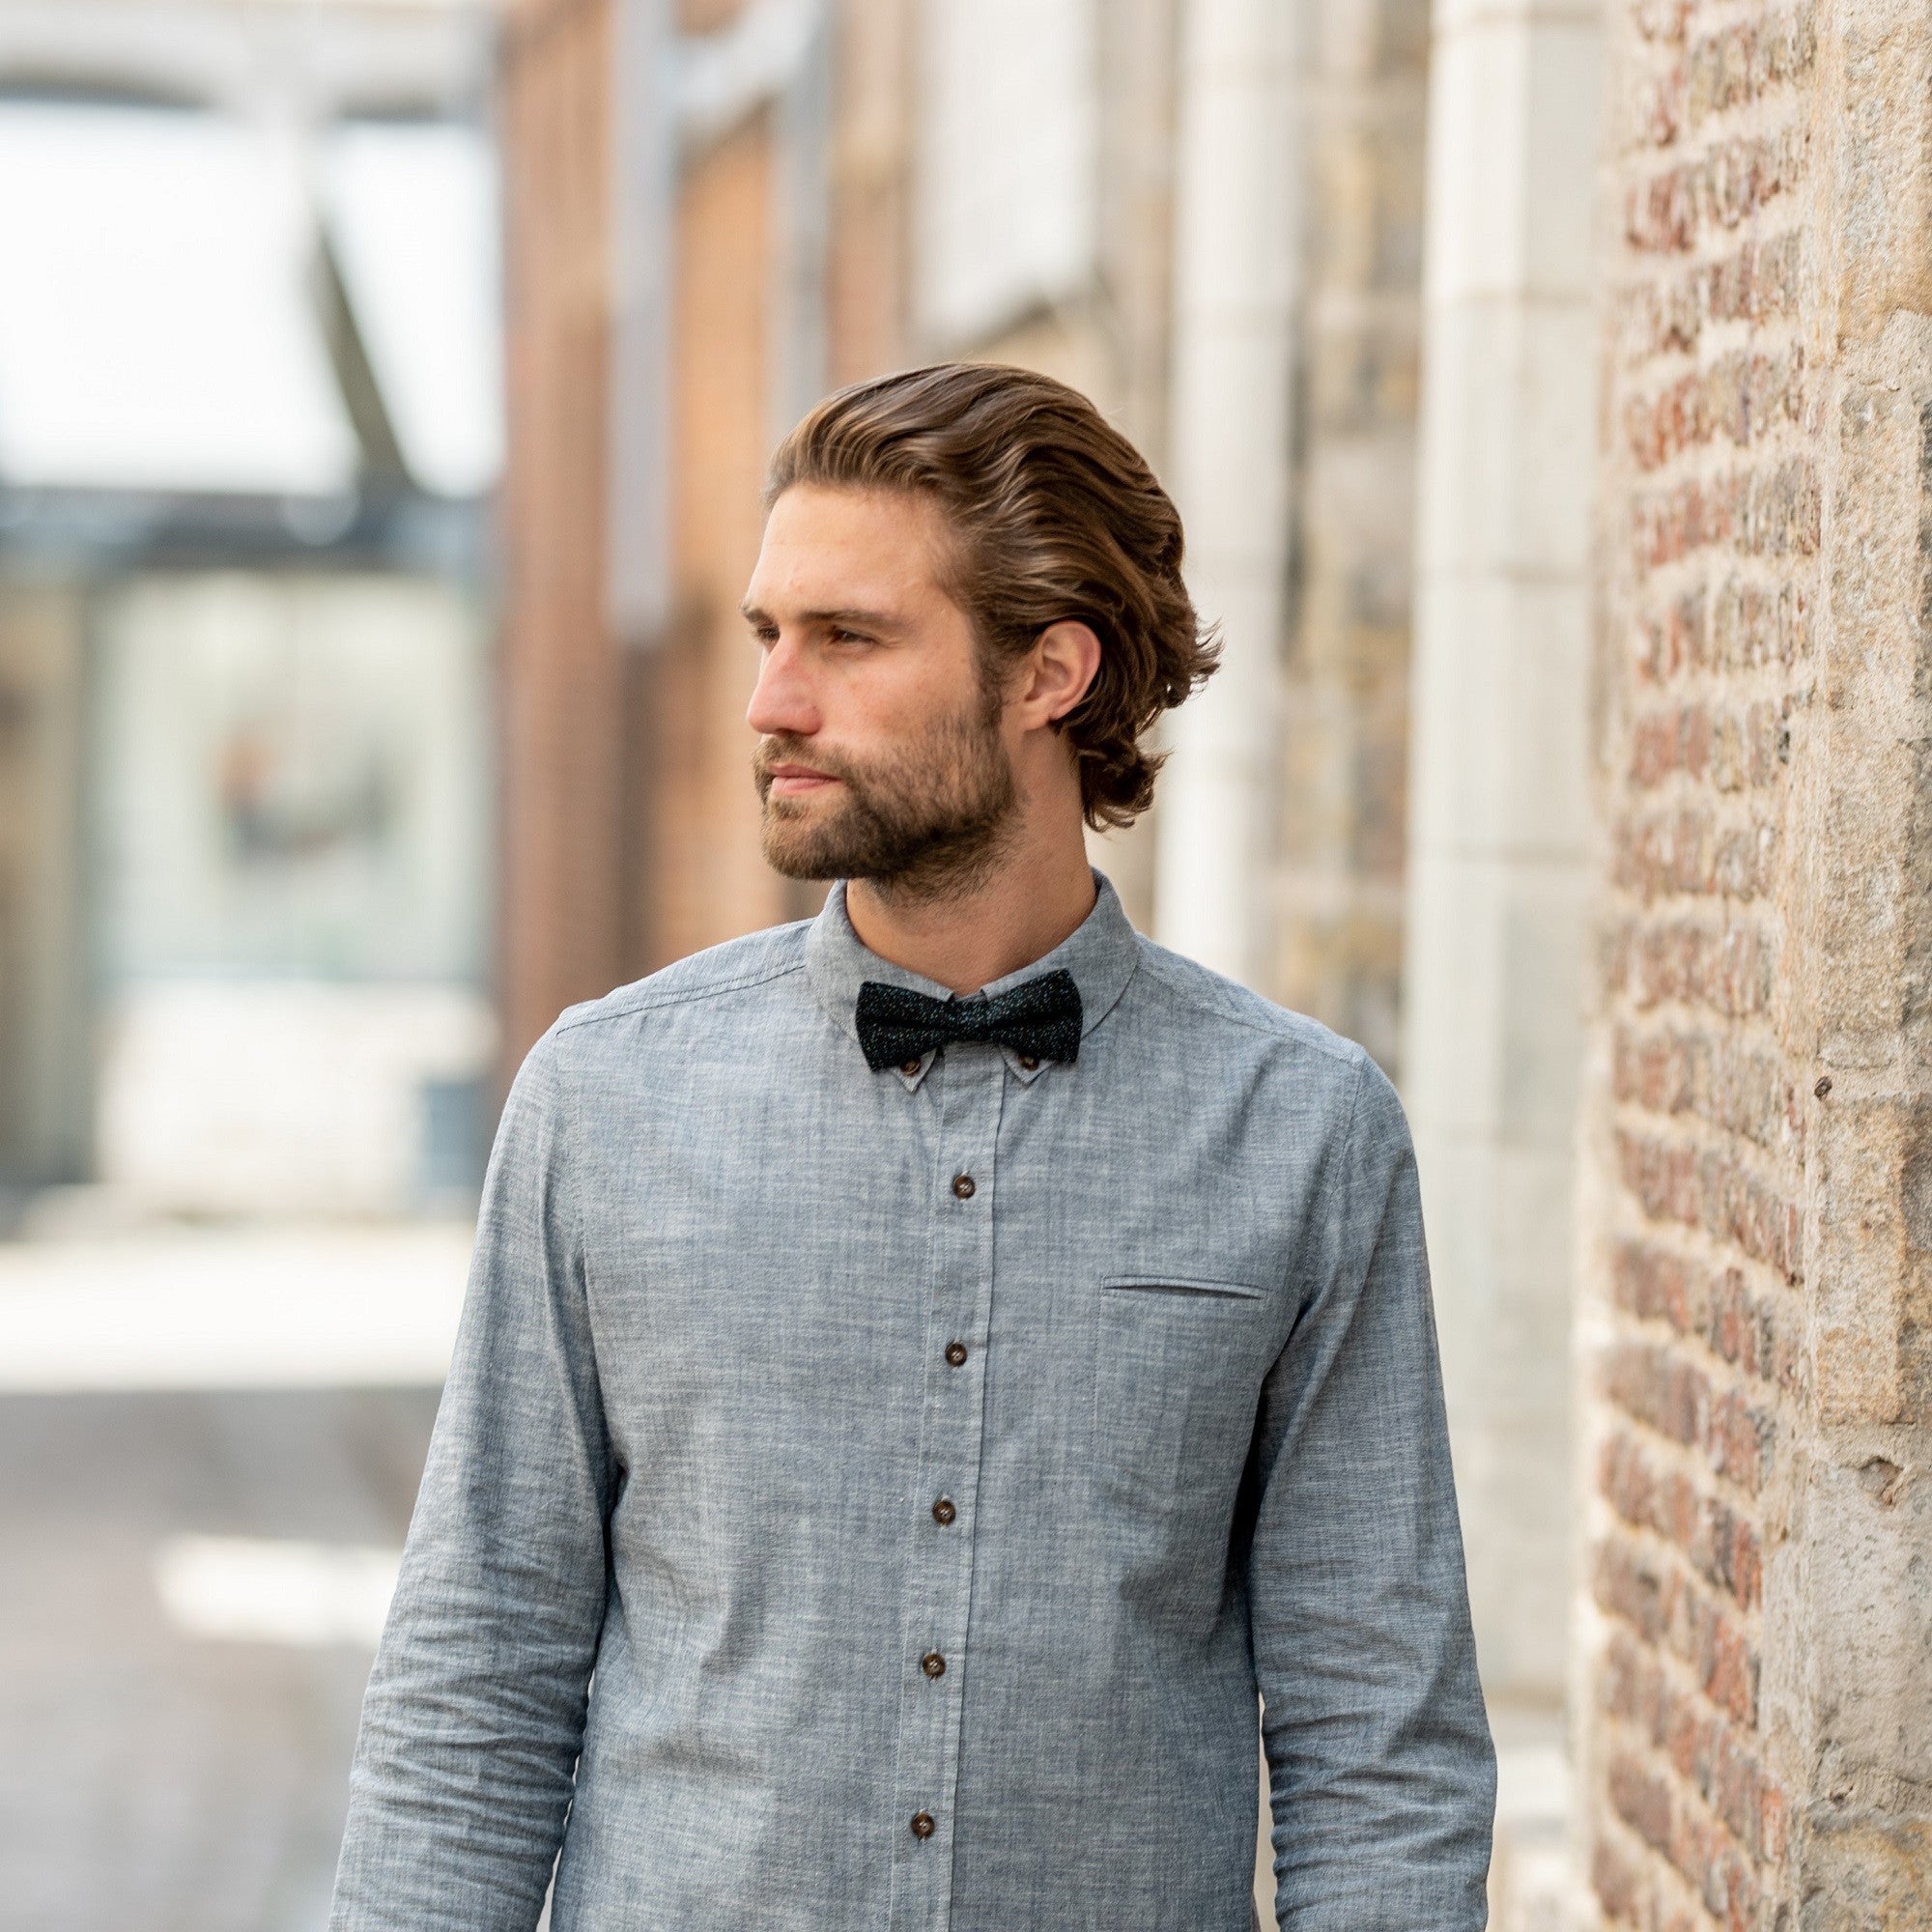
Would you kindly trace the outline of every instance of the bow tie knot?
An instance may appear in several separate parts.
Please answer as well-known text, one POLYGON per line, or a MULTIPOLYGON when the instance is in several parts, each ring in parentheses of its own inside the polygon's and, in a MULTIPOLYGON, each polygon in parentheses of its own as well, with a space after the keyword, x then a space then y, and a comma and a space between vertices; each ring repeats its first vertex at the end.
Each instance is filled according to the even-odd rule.
POLYGON ((934 1048, 955 1041, 986 1042, 1007 1047, 1027 1058, 1071 1063, 1078 1056, 1083 1008, 1071 972, 1058 968, 992 997, 936 999, 913 989, 871 980, 861 983, 854 1016, 862 1049, 873 1071, 917 1061, 934 1048))

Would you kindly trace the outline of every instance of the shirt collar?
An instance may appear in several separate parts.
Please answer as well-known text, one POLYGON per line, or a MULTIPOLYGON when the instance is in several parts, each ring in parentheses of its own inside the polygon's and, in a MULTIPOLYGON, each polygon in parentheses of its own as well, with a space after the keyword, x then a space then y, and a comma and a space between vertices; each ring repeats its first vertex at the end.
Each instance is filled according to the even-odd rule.
MULTIPOLYGON (((1081 996, 1083 1040, 1116 1005, 1132 978, 1139 956, 1137 937, 1109 880, 1095 869, 1096 902, 1081 924, 1062 943, 1040 958, 980 989, 991 997, 1037 976, 1061 968, 1070 971, 1081 996)), ((909 988, 943 1001, 952 997, 951 988, 880 958, 863 944, 851 923, 845 905, 845 882, 835 882, 806 939, 806 965, 814 993, 833 1021, 857 1043, 856 1006, 860 985, 868 979, 909 988)), ((928 1053, 912 1073, 899 1070, 906 1085, 916 1087, 934 1057, 928 1053)), ((1024 1068, 1010 1052, 1006 1056, 1016 1076, 1029 1083, 1043 1067, 1024 1068)))

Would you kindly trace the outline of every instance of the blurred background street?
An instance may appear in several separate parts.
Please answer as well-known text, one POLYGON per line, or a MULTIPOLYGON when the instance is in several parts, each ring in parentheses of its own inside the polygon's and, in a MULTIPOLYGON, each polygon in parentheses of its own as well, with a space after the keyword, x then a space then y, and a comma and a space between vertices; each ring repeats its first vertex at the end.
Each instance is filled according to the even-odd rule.
POLYGON ((384 1228, 299 1225, 167 1226, 101 1235, 35 1227, 0 1248, 0 1535, 7 1552, 0 1622, 0 1922, 12 1927, 129 1928, 129 1932, 258 1932, 324 1923, 361 1690, 414 1494, 468 1262, 469 1229, 460 1222, 384 1228))
POLYGON ((0 1398, 0 1529, 9 1554, 0 1617, 0 1719, 9 1747, 0 1762, 0 1881, 9 1926, 231 1932, 324 1924, 345 1802, 345 1776, 380 1596, 352 1618, 345 1601, 330 1621, 316 1619, 341 1550, 399 1548, 434 1411, 435 1389, 328 1390, 146 1391, 0 1398))

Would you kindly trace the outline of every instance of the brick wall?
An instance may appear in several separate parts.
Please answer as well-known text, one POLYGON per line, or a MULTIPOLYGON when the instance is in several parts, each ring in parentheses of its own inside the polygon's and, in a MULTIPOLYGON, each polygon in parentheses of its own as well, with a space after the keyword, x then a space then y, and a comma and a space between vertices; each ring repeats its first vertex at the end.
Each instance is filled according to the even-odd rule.
POLYGON ((1924 1072, 1910 1022, 1910 962, 1923 887, 1923 782, 1899 749, 1925 722, 1920 402, 1932 384, 1915 173, 1924 171, 1926 28, 1903 6, 1816 8, 1638 0, 1610 8, 1600 554, 1599 773, 1605 885, 1586 1156, 1587 1512, 1581 1691, 1588 1874, 1605 1920, 1642 1927, 1918 1926, 1932 1922, 1922 1792, 1902 1771, 1928 1744, 1919 1698, 1878 1696, 1850 1664, 1886 1631, 1922 1652, 1923 1616, 1870 1597, 1904 1581, 1925 1531, 1859 1473, 1919 1468, 1927 1406, 1894 1377, 1884 1391, 1833 1341, 1832 1305, 1849 1301, 1881 1355, 1912 1327, 1901 1287, 1924 1072), (1861 1576, 1881 1546, 1902 1564, 1890 1585, 1861 1576), (1877 1118, 1905 1124, 1872 1167, 1877 1118))

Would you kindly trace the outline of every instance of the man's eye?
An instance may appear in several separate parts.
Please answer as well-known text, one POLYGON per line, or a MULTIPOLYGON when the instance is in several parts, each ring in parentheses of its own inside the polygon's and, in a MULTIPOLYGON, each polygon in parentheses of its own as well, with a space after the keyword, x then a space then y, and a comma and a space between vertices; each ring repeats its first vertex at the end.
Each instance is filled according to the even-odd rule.
POLYGON ((853 642, 862 643, 870 641, 865 635, 840 627, 834 627, 828 635, 834 642, 853 642))

